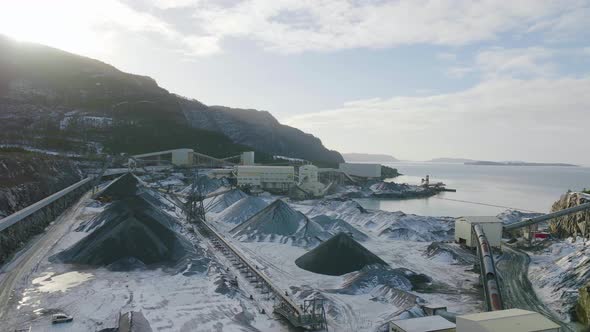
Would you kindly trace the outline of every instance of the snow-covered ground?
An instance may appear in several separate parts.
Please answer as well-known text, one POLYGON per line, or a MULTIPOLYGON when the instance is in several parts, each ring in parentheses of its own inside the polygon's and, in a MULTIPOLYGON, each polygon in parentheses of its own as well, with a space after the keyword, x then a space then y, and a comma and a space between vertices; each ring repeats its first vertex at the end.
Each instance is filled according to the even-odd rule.
POLYGON ((536 217, 542 215, 542 213, 538 213, 530 212, 532 213, 522 212, 517 210, 513 210, 509 209, 497 215, 498 218, 506 225, 522 221, 522 220, 536 217))
POLYGON ((333 200, 325 200, 317 202, 305 212, 309 217, 313 217, 323 215, 341 219, 358 228, 364 232, 369 232, 383 239, 396 240, 423 241, 440 241, 451 240, 454 227, 454 219, 446 217, 431 217, 406 214, 400 211, 395 212, 391 212, 379 210, 367 210, 361 207, 360 203, 350 200, 345 201, 333 200))
MULTIPOLYGON (((421 287, 414 287, 402 275, 397 288, 395 282, 384 284, 369 282, 354 291, 344 291, 359 274, 355 272, 339 276, 321 275, 301 269, 294 262, 313 247, 295 246, 292 242, 270 241, 268 237, 243 242, 228 232, 276 200, 277 196, 243 197, 241 191, 209 200, 208 221, 282 289, 298 303, 310 297, 325 298, 330 331, 375 331, 378 327, 395 318, 421 315, 420 304, 446 305, 449 311, 458 313, 477 312, 481 310, 481 296, 475 286, 479 276, 469 270, 470 266, 459 263, 443 250, 430 255, 425 254, 432 241, 449 241, 453 228, 452 219, 420 216, 396 212, 365 210, 353 201, 317 200, 294 202, 285 199, 289 206, 310 218, 317 217, 341 220, 340 227, 331 231, 353 227, 367 236, 360 243, 388 264, 387 278, 395 278, 397 274, 424 275, 431 280, 421 287)), ((230 264, 205 240, 184 228, 180 210, 168 199, 152 194, 164 212, 179 219, 178 232, 204 251, 211 262, 206 272, 188 273, 174 273, 166 269, 148 269, 120 272, 99 268, 49 262, 48 258, 70 247, 87 235, 82 232, 69 232, 41 258, 38 265, 16 292, 14 305, 10 310, 10 327, 21 327, 31 323, 34 331, 66 330, 71 331, 93 331, 115 326, 120 312, 141 311, 155 331, 288 331, 288 325, 272 316, 272 301, 249 300, 249 294, 255 294, 244 281, 237 290, 227 286, 223 281, 233 279, 234 275, 230 264), (49 321, 50 313, 64 311, 74 316, 74 323, 53 327, 49 321), (266 308, 266 314, 261 314, 259 308, 266 308)), ((90 199, 78 215, 72 229, 76 229, 103 211, 105 207, 90 199)), ((149 186, 175 186, 185 193, 188 187, 182 174, 173 174, 168 177, 151 182, 149 186)), ((203 184, 209 193, 227 184, 223 181, 215 180, 203 184)))
POLYGON ((543 251, 535 253, 529 253, 531 260, 529 271, 529 278, 538 297, 545 303, 565 321, 570 321, 570 317, 569 312, 576 302, 578 297, 578 289, 584 285, 590 278, 590 256, 589 243, 579 236, 577 239, 571 238, 564 241, 556 241, 543 251))
MULTIPOLYGON (((8 310, 9 320, 0 325, 0 331, 12 331, 16 328, 27 328, 32 325, 32 331, 94 331, 117 326, 119 313, 130 311, 141 311, 155 331, 288 331, 288 326, 268 314, 260 314, 257 303, 248 299, 248 294, 241 290, 234 290, 222 281, 234 278, 217 261, 209 249, 190 232, 180 231, 196 245, 203 247, 212 260, 207 271, 202 273, 173 273, 165 269, 148 269, 120 272, 116 272, 100 267, 80 266, 50 262, 48 258, 72 246, 88 234, 81 232, 69 232, 41 257, 37 266, 20 284, 13 297, 13 304, 8 310), (74 317, 74 321, 68 324, 52 325, 49 317, 55 312, 66 312, 74 317)), ((81 223, 86 223, 103 211, 105 207, 91 200, 82 203, 86 206, 73 216, 75 220, 70 229, 80 229, 81 223)), ((175 211, 167 211, 171 216, 175 211)))
POLYGON ((360 293, 352 295, 339 292, 351 274, 340 276, 332 276, 317 274, 301 269, 295 264, 295 260, 311 249, 280 242, 266 240, 242 242, 237 238, 232 237, 228 230, 236 224, 232 222, 224 222, 224 213, 209 216, 213 225, 258 266, 280 287, 289 291, 291 295, 299 300, 312 293, 326 300, 329 325, 332 329, 339 331, 371 331, 397 317, 420 315, 420 310, 416 310, 416 305, 426 303, 447 306, 450 311, 460 313, 480 311, 482 303, 478 291, 473 287, 478 281, 478 275, 470 271, 470 266, 457 264, 455 260, 442 252, 433 256, 429 256, 425 254, 432 240, 447 240, 452 229, 452 221, 447 218, 438 218, 409 215, 400 212, 366 211, 353 201, 316 200, 293 203, 289 206, 304 213, 309 217, 326 216, 343 220, 369 236, 361 244, 381 258, 393 268, 405 268, 419 274, 425 274, 433 279, 428 291, 385 288, 379 285, 371 287, 360 293))

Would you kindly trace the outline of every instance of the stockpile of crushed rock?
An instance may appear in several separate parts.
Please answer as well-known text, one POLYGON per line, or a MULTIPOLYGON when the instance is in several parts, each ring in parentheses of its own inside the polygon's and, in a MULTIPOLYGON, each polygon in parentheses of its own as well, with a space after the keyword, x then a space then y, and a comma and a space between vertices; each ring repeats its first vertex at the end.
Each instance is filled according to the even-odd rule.
POLYGON ((279 199, 274 202, 254 215, 249 219, 231 230, 230 233, 235 237, 243 241, 278 241, 284 243, 290 242, 301 245, 310 245, 318 243, 330 237, 330 234, 325 231, 321 226, 308 218, 302 213, 293 209, 287 204, 279 199))
POLYGON ((429 258, 448 262, 449 264, 472 265, 476 263, 476 258, 473 252, 454 243, 434 242, 428 246, 424 254, 429 258))
POLYGON ((531 218, 536 217, 542 215, 542 213, 529 213, 516 210, 511 210, 509 209, 497 215, 498 218, 506 225, 522 221, 522 220, 531 218))
POLYGON ((96 196, 100 198, 104 198, 110 200, 119 200, 130 197, 135 197, 138 193, 139 185, 139 180, 131 173, 126 173, 109 184, 109 185, 96 195, 96 196))
POLYGON ((360 270, 366 266, 376 264, 383 265, 387 265, 387 263, 357 242, 348 234, 343 233, 339 233, 297 259, 294 263, 301 268, 311 272, 328 275, 335 275, 337 276, 360 270))
POLYGON ((337 234, 341 232, 351 235, 354 240, 359 241, 365 241, 369 238, 366 234, 360 231, 342 219, 334 218, 324 215, 319 215, 312 218, 312 220, 321 226, 325 230, 333 234, 337 234))
POLYGON ((405 291, 409 291, 417 287, 423 286, 426 283, 431 282, 431 278, 423 274, 419 274, 404 268, 392 268, 388 266, 380 264, 366 265, 360 270, 346 275, 341 288, 332 290, 330 292, 353 295, 370 293, 377 287, 382 286, 393 289, 405 291))
POLYGON ((542 260, 530 267, 529 276, 531 282, 542 299, 556 312, 563 318, 570 316, 575 309, 582 323, 586 320, 590 321, 590 307, 587 302, 588 298, 588 292, 587 288, 590 283, 590 249, 582 237, 577 237, 574 243, 573 238, 563 241, 555 241, 543 253, 548 259, 542 260))
POLYGON ((418 241, 426 242, 451 240, 454 233, 454 218, 446 217, 437 217, 421 216, 410 214, 406 214, 400 211, 393 212, 378 210, 366 210, 358 203, 352 200, 341 201, 337 200, 324 200, 319 202, 311 209, 307 213, 308 216, 313 217, 320 215, 326 215, 333 218, 341 219, 356 227, 364 231, 370 232, 382 238, 387 239, 418 241))
POLYGON ((247 220, 260 211, 269 205, 267 202, 257 197, 251 196, 243 198, 233 204, 226 209, 220 212, 217 216, 217 220, 219 220, 231 224, 240 224, 247 220))
MULTIPOLYGON (((199 190, 201 195, 206 195, 215 191, 223 187, 229 188, 230 184, 227 178, 223 178, 219 179, 215 178, 211 178, 205 175, 200 175, 197 179, 195 184, 195 188, 199 190)), ((192 179, 188 179, 189 185, 183 189, 178 192, 181 194, 189 194, 193 191, 192 179)))
MULTIPOLYGON (((138 183, 135 177, 126 175, 110 186, 103 194, 107 194, 111 197, 125 197, 107 206, 103 212, 89 222, 82 225, 77 231, 87 232, 88 235, 69 248, 55 255, 51 259, 67 263, 97 266, 103 266, 113 270, 127 270, 155 266, 173 266, 186 263, 196 253, 190 242, 183 237, 175 230, 176 226, 175 220, 145 199, 144 195, 130 195, 133 190, 137 190, 138 183)), ((204 260, 199 260, 205 269, 208 262, 204 260)))
POLYGON ((203 203, 206 212, 211 212, 216 213, 220 212, 224 210, 233 204, 242 199, 249 196, 243 192, 239 189, 234 189, 227 192, 204 200, 203 203))

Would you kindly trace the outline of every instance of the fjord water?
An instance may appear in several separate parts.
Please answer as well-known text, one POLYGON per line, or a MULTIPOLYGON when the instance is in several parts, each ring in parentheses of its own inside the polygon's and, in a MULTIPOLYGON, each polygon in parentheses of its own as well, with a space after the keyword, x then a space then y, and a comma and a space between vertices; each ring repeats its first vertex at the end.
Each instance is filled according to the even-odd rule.
POLYGON ((503 211, 508 207, 531 211, 546 213, 550 210, 552 204, 564 193, 568 190, 580 190, 584 188, 590 188, 590 167, 524 166, 482 166, 446 163, 414 162, 397 162, 384 164, 396 168, 404 175, 393 180, 398 183, 419 184, 421 179, 429 173, 431 183, 438 182, 444 182, 448 188, 457 189, 457 192, 444 192, 432 197, 424 199, 393 200, 389 199, 358 199, 358 203, 369 209, 379 209, 389 211, 401 211, 418 215, 439 216, 495 215, 503 211), (458 201, 468 201, 500 206, 496 207, 458 201))

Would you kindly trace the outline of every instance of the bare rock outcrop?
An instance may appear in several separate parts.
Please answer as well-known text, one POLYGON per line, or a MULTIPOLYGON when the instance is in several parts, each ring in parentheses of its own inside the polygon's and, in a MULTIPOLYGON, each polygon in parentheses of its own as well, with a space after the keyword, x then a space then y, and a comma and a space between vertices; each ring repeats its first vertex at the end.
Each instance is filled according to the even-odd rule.
MULTIPOLYGON (((587 238, 590 236, 590 210, 587 210, 554 219, 550 224, 550 231, 561 238, 581 236, 587 238)), ((561 198, 553 204, 551 212, 561 210, 590 202, 590 194, 578 192, 569 192, 561 196, 561 198)))
POLYGON ((36 153, 20 152, 1 152, 0 157, 0 218, 7 216, 52 194, 78 181, 83 177, 78 165, 67 159, 59 157, 36 153))

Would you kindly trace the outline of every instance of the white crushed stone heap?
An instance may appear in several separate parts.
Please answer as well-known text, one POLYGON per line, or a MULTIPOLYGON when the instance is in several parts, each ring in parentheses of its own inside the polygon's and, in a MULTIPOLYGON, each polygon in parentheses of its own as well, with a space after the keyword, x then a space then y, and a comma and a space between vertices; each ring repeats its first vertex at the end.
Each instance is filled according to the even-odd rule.
POLYGON ((330 237, 330 234, 324 231, 322 227, 308 218, 302 213, 293 209, 287 204, 279 199, 260 211, 245 222, 230 230, 231 234, 242 241, 277 241, 285 243, 291 241, 297 244, 316 244, 330 237))
POLYGON ((373 233, 382 238, 426 242, 451 240, 454 227, 454 218, 446 217, 435 217, 406 214, 400 211, 394 212, 375 210, 366 210, 358 203, 352 200, 341 201, 339 200, 323 200, 307 212, 307 216, 312 217, 323 215, 344 220, 354 226, 373 233))
POLYGON ((206 212, 212 212, 216 213, 220 212, 224 210, 233 204, 242 199, 249 196, 242 191, 238 189, 234 189, 228 192, 204 200, 203 203, 206 212))
POLYGON ((217 215, 217 220, 232 224, 240 224, 247 220, 260 211, 269 205, 267 202, 257 197, 249 196, 241 199, 222 211, 217 215))
POLYGON ((590 282, 590 250, 588 246, 589 242, 584 242, 582 238, 578 237, 575 242, 573 238, 554 243, 544 252, 538 255, 533 255, 533 263, 529 270, 529 277, 537 295, 564 319, 568 318, 570 312, 575 305, 578 299, 578 289, 590 282))

